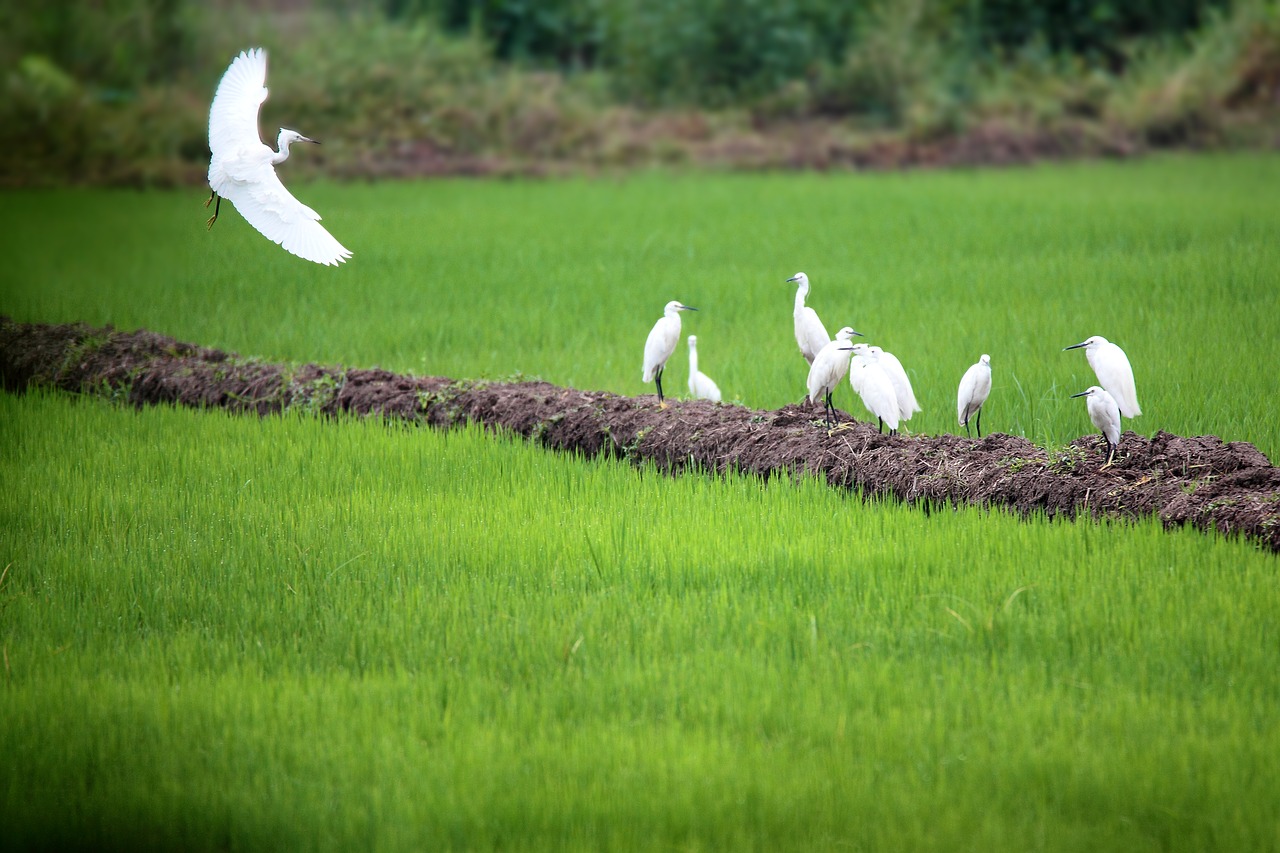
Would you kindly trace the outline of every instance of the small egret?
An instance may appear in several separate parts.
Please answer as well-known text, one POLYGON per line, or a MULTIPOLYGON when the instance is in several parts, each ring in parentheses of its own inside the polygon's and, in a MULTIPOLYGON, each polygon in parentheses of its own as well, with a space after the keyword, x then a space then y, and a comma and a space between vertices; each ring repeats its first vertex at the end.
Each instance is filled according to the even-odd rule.
POLYGON ((803 356, 811 366, 814 362, 817 356, 826 345, 831 342, 831 338, 822 322, 814 310, 805 305, 805 300, 810 289, 809 280, 805 273, 800 272, 788 279, 786 283, 798 283, 793 314, 795 337, 803 356))
POLYGON ((957 399, 957 410, 959 423, 965 427, 967 437, 969 433, 969 420, 976 414, 976 425, 978 437, 982 438, 980 422, 982 407, 990 393, 991 379, 990 356, 982 353, 979 361, 967 369, 960 382, 957 399))
POLYGON ((1109 449, 1107 461, 1102 467, 1108 467, 1112 464, 1121 434, 1121 411, 1114 397, 1100 386, 1091 386, 1085 391, 1070 396, 1075 397, 1086 397, 1087 408, 1090 419, 1096 428, 1101 431, 1107 442, 1109 449))
POLYGON ((295 198, 282 184, 273 167, 289 158, 289 145, 295 142, 317 142, 295 131, 281 128, 278 138, 278 151, 273 151, 261 141, 258 129, 258 111, 265 98, 266 54, 262 48, 241 52, 231 63, 218 86, 210 109, 209 126, 209 144, 212 155, 208 176, 211 194, 206 207, 216 199, 215 213, 207 222, 210 229, 218 217, 221 199, 226 197, 256 230, 291 253, 317 263, 335 266, 353 255, 319 225, 320 215, 295 198))
POLYGON ((807 377, 808 399, 811 404, 822 394, 824 405, 824 418, 828 424, 833 424, 836 419, 834 406, 832 400, 832 393, 842 380, 849 369, 849 354, 852 349, 848 342, 851 337, 860 334, 849 327, 844 327, 837 332, 835 339, 824 346, 814 359, 807 377))
POLYGON ((879 347, 871 347, 864 344, 857 344, 852 348, 856 354, 850 368, 850 383, 868 411, 877 417, 881 433, 887 423, 891 434, 896 434, 901 418, 900 404, 894 384, 875 351, 879 347))
POLYGON ((681 323, 679 312, 689 310, 699 310, 673 300, 666 304, 663 317, 656 322, 649 334, 645 344, 642 380, 646 383, 655 380, 660 408, 666 408, 662 388, 661 379, 667 361, 673 353, 681 333, 681 323))
POLYGON ((688 384, 691 395, 696 399, 703 399, 715 402, 721 402, 721 393, 715 382, 709 377, 698 369, 697 340, 696 335, 690 335, 687 340, 689 353, 689 377, 688 384))
POLYGON ((1101 386, 1114 398, 1123 417, 1134 418, 1141 414, 1137 398, 1134 377, 1130 363, 1125 353, 1120 347, 1103 337, 1095 335, 1078 344, 1065 347, 1064 351, 1084 347, 1088 363, 1095 373, 1101 386))
POLYGON ((894 355, 877 346, 871 346, 871 351, 876 355, 880 365, 888 376, 893 384, 900 411, 900 421, 910 420, 913 414, 922 410, 917 401, 907 374, 899 359, 894 355))

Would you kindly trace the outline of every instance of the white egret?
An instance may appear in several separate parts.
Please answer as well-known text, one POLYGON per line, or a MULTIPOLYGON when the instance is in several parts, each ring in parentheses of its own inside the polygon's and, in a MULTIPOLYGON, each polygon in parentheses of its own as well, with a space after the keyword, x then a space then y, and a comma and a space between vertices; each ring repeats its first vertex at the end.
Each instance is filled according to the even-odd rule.
POLYGON ((808 399, 811 404, 822 394, 824 405, 824 419, 831 425, 836 419, 832 396, 833 391, 843 379, 849 369, 849 353, 853 350, 848 342, 851 337, 860 334, 849 327, 843 327, 836 333, 836 339, 830 342, 822 348, 814 359, 807 378, 808 399))
POLYGON ((278 151, 273 151, 261 141, 258 129, 258 112, 269 91, 265 88, 266 54, 262 48, 241 52, 231 63, 218 86, 210 109, 209 126, 209 144, 212 155, 208 176, 211 194, 205 206, 217 199, 214 215, 207 221, 210 229, 218 217, 221 198, 227 198, 250 224, 265 236, 291 253, 308 260, 327 265, 337 265, 353 255, 319 224, 320 215, 295 198, 282 184, 273 167, 289 158, 289 145, 295 142, 317 142, 295 131, 281 128, 278 138, 278 151))
POLYGON ((871 346, 871 351, 876 355, 880 365, 891 380, 899 406, 901 422, 910 420, 913 414, 922 410, 916 399, 909 379, 903 366, 897 357, 878 346, 871 346))
POLYGON ((982 353, 979 361, 968 368, 960 381, 957 399, 958 422, 966 428, 966 435, 969 435, 969 420, 976 414, 977 418, 976 423, 978 438, 982 436, 980 423, 982 407, 990 393, 991 379, 990 356, 982 353))
POLYGON ((856 354, 851 364, 849 373, 850 383, 868 411, 878 419, 880 432, 887 423, 891 434, 896 434, 901 418, 901 408, 892 379, 879 360, 879 356, 874 350, 880 348, 859 344, 852 347, 856 354))
POLYGON ((1110 393, 1098 386, 1091 386, 1086 391, 1071 395, 1072 398, 1086 397, 1087 408, 1090 419, 1096 428, 1100 430, 1105 438, 1109 447, 1107 462, 1101 467, 1105 468, 1112 464, 1121 434, 1121 413, 1118 403, 1110 393))
POLYGON ((721 402, 721 393, 715 382, 709 377, 698 369, 697 340, 696 335, 690 335, 687 340, 689 355, 689 376, 688 385, 691 395, 696 399, 703 399, 715 402, 721 402))
POLYGON ((681 323, 679 312, 689 310, 699 310, 673 300, 666 304, 663 317, 656 322, 649 334, 645 343, 642 380, 646 383, 655 380, 660 408, 666 408, 662 388, 661 379, 667 361, 673 353, 681 333, 681 323))
POLYGON ((804 304, 810 288, 809 279, 805 273, 799 272, 786 283, 798 283, 793 314, 795 337, 803 356, 811 366, 814 362, 816 357, 827 344, 831 342, 831 338, 822 322, 814 310, 804 304))
POLYGON ((1136 393, 1134 377, 1130 363, 1125 353, 1120 347, 1103 337, 1095 335, 1078 344, 1065 347, 1064 351, 1084 347, 1088 362, 1098 379, 1099 383, 1114 399, 1124 417, 1135 418, 1141 414, 1136 393))

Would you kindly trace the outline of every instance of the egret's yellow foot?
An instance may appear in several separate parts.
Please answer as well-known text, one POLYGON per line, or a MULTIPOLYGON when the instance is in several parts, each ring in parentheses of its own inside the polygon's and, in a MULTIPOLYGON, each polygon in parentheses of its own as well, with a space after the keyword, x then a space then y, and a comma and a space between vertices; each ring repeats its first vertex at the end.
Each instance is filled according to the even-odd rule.
POLYGON ((664 410, 669 408, 669 404, 667 402, 663 401, 661 402, 660 402, 658 406, 660 409, 664 409, 664 410))
POLYGON ((218 218, 216 213, 215 215, 210 217, 207 221, 207 230, 211 230, 211 229, 217 218, 218 218))

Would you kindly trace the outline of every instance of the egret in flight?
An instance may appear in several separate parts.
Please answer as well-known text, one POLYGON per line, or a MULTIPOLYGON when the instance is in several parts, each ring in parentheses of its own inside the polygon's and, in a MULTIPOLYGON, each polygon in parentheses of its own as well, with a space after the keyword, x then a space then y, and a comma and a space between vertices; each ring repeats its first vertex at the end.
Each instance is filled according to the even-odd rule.
POLYGON ((861 334, 848 327, 843 327, 837 332, 835 340, 829 342, 818 352, 811 365, 807 380, 808 399, 811 404, 821 395, 824 403, 824 418, 829 425, 836 422, 835 409, 832 400, 832 393, 849 371, 850 353, 853 348, 849 343, 850 337, 861 334))
POLYGON ((882 433, 887 423, 891 434, 896 434, 901 418, 901 407, 893 381, 881 362, 877 347, 872 347, 865 344, 857 344, 852 347, 855 353, 849 372, 850 383, 868 411, 878 419, 879 429, 882 433))
POLYGON ((663 317, 656 322, 649 334, 645 344, 642 380, 646 383, 655 380, 660 408, 666 408, 662 388, 661 379, 667 361, 673 353, 681 333, 681 323, 679 312, 696 309, 673 300, 666 304, 663 317))
POLYGON ((959 423, 965 427, 967 437, 969 433, 969 420, 976 414, 976 425, 978 437, 982 437, 980 423, 982 407, 990 393, 991 379, 990 356, 982 353, 979 361, 967 369, 960 382, 957 399, 957 411, 959 423))
POLYGON ((1107 461, 1101 468, 1109 467, 1112 463, 1119 442, 1121 430, 1121 410, 1112 395, 1099 386, 1092 386, 1085 391, 1070 396, 1074 398, 1086 397, 1087 408, 1090 419, 1096 428, 1100 430, 1107 442, 1109 449, 1107 461))
POLYGON ((805 273, 799 272, 786 283, 798 283, 793 314, 795 337, 803 356, 811 366, 814 362, 816 357, 827 344, 831 342, 831 338, 822 322, 814 310, 804 304, 810 288, 809 279, 805 273))
POLYGON ((218 86, 210 109, 209 144, 212 155, 208 176, 211 194, 206 207, 216 199, 215 213, 207 222, 210 230, 218 216, 221 198, 227 198, 250 224, 265 236, 291 253, 308 260, 327 265, 337 265, 353 255, 319 225, 320 215, 296 199, 282 184, 273 167, 289 158, 289 145, 295 142, 316 142, 293 130, 281 128, 278 138, 278 151, 273 151, 261 141, 258 129, 258 112, 269 91, 265 88, 266 54, 262 48, 241 52, 231 63, 218 86))
POLYGON ((1088 363, 1095 373, 1101 387, 1113 397, 1123 417, 1134 418, 1141 414, 1138 402, 1133 372, 1127 356, 1120 347, 1103 337, 1095 335, 1080 343, 1066 347, 1064 351, 1084 347, 1088 363))
POLYGON ((875 354, 880 365, 892 383, 900 412, 900 421, 910 420, 913 414, 922 410, 916 399, 909 379, 903 366, 897 357, 878 346, 871 346, 870 351, 875 354))
POLYGON ((693 398, 721 402, 721 393, 715 382, 709 377, 698 369, 697 338, 694 334, 687 338, 689 357, 689 374, 688 387, 693 398))

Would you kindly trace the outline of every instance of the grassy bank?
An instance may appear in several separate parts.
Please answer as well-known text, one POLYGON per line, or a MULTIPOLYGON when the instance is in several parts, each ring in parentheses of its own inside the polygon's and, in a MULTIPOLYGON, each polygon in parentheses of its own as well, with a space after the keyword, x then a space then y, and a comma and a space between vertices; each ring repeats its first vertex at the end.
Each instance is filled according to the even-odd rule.
POLYGON ((76 14, 25 1, 0 14, 0 69, 7 97, 0 99, 0 186, 119 185, 138 186, 200 184, 207 166, 206 117, 216 83, 234 55, 249 46, 264 45, 273 57, 262 127, 268 139, 284 124, 326 142, 295 170, 333 178, 619 171, 660 163, 754 169, 859 168, 1026 162, 1039 159, 1127 155, 1166 148, 1274 147, 1280 139, 1280 11, 1273 0, 1163 4, 1143 13, 1127 7, 1005 3, 883 2, 855 10, 843 3, 753 4, 748 14, 731 4, 638 3, 620 0, 599 4, 489 4, 443 29, 437 3, 354 4, 341 13, 303 4, 253 11, 236 4, 174 4, 126 0, 76 14), (531 32, 518 48, 498 18, 509 13, 533 31, 559 22, 563 29, 545 45, 531 32))

